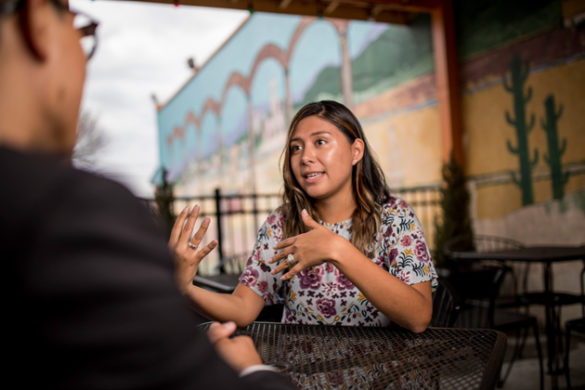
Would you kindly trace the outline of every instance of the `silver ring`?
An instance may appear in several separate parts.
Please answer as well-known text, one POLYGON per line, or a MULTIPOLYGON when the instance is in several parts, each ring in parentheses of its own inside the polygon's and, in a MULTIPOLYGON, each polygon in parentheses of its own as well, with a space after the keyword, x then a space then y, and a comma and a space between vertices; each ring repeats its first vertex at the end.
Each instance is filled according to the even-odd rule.
POLYGON ((189 241, 188 246, 189 248, 195 250, 197 249, 197 246, 193 244, 190 242, 189 241))
POLYGON ((294 265, 298 262, 294 259, 294 255, 293 254, 289 254, 287 257, 287 261, 290 268, 294 267, 294 265))

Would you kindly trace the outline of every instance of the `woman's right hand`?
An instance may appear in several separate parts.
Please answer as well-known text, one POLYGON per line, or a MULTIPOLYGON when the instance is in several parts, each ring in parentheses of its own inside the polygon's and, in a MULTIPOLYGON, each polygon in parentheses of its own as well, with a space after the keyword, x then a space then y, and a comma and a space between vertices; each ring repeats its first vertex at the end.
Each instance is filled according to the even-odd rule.
POLYGON ((172 229, 169 241, 169 246, 174 255, 175 263, 175 275, 179 288, 182 293, 186 293, 193 283, 193 279, 197 272, 198 266, 202 259, 210 253, 217 245, 217 241, 213 240, 202 248, 198 248, 210 224, 210 219, 207 217, 204 218, 199 229, 191 239, 191 235, 200 212, 200 207, 196 204, 190 212, 188 207, 183 210, 177 219, 172 229))

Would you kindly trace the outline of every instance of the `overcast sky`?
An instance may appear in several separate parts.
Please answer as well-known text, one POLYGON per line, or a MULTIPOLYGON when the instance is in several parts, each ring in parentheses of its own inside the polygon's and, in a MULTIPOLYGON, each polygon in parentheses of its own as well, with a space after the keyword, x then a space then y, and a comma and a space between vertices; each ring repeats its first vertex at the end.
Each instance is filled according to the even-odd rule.
POLYGON ((192 73, 187 64, 187 59, 192 56, 199 65, 206 61, 249 15, 247 11, 240 11, 198 7, 123 1, 110 1, 70 0, 71 8, 88 14, 100 22, 98 30, 99 45, 96 53, 89 64, 82 109, 97 117, 98 125, 109 140, 108 146, 100 153, 96 169, 124 183, 138 196, 152 196, 150 179, 158 163, 158 150, 156 130, 156 110, 150 95, 155 94, 161 103, 166 102, 188 79, 192 73))

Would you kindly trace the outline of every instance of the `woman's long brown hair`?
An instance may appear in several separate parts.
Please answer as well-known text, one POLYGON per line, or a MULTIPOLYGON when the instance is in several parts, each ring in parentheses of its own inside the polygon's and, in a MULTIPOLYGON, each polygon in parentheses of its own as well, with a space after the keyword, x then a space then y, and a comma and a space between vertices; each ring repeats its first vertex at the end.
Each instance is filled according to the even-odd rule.
POLYGON ((301 210, 305 208, 314 219, 321 219, 314 207, 314 201, 300 186, 293 174, 290 163, 290 141, 295 130, 300 121, 310 116, 316 116, 325 120, 336 126, 347 138, 351 144, 358 138, 364 141, 364 151, 362 159, 352 167, 352 186, 354 198, 356 202, 356 208, 352 215, 352 233, 351 240, 352 244, 365 254, 371 256, 373 251, 373 244, 381 223, 380 216, 382 206, 390 196, 383 172, 371 153, 360 123, 350 110, 343 105, 333 101, 321 101, 307 104, 299 110, 293 119, 289 128, 285 147, 282 154, 284 190, 283 197, 284 237, 292 237, 307 231, 301 217, 301 210))

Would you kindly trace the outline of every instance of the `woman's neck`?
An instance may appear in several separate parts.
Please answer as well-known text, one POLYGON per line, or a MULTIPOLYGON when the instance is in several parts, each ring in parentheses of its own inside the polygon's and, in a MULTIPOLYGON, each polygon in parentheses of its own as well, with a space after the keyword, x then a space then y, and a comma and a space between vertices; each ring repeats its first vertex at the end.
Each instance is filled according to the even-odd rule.
POLYGON ((337 223, 351 218, 356 207, 356 203, 352 193, 350 196, 341 197, 337 196, 337 197, 320 200, 315 201, 315 209, 317 210, 322 221, 329 223, 337 223))

